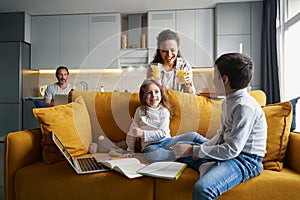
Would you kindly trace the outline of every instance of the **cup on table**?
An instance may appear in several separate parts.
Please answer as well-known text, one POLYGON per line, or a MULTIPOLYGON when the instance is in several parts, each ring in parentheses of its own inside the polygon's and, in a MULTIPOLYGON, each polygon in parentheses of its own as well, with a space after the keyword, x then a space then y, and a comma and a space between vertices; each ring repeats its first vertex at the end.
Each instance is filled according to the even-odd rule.
POLYGON ((153 63, 149 64, 149 66, 151 69, 152 70, 151 75, 152 79, 156 80, 160 80, 161 68, 161 64, 159 63, 153 63))
POLYGON ((186 73, 184 70, 178 70, 177 73, 178 80, 179 84, 185 84, 185 80, 184 75, 185 77, 186 73))

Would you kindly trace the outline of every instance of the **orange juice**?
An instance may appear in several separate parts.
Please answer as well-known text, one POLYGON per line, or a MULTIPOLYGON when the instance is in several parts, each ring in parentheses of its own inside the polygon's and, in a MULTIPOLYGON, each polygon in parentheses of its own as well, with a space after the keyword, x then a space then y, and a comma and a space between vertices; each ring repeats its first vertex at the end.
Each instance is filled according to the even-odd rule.
POLYGON ((151 64, 150 66, 152 70, 152 78, 156 80, 159 80, 160 78, 160 71, 159 64, 151 64))
POLYGON ((178 70, 177 75, 179 84, 184 84, 185 83, 185 79, 184 76, 186 75, 184 70, 178 70))

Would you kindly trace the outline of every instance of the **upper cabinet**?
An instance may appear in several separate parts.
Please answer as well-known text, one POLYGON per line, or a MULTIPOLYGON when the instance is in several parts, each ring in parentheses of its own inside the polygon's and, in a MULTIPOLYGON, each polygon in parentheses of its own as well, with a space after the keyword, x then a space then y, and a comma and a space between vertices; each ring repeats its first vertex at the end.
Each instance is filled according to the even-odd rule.
POLYGON ((216 29, 215 33, 216 39, 216 57, 217 57, 225 53, 234 52, 240 52, 245 53, 252 57, 254 64, 254 74, 253 79, 251 85, 253 89, 261 89, 261 42, 262 20, 262 10, 263 6, 262 2, 246 2, 244 3, 227 3, 217 4, 215 11, 215 17, 216 29))
POLYGON ((148 13, 148 36, 149 56, 150 62, 153 57, 155 53, 157 46, 157 40, 156 38, 161 31, 169 28, 176 31, 180 38, 180 44, 179 48, 183 57, 194 67, 209 67, 213 66, 213 54, 214 38, 213 34, 214 28, 214 18, 213 9, 195 9, 191 10, 162 11, 154 11, 148 13))
POLYGON ((95 68, 99 69, 114 68, 118 68, 118 51, 120 47, 120 14, 89 14, 84 15, 71 15, 49 16, 33 16, 32 19, 31 39, 32 45, 32 69, 54 69, 59 65, 64 65, 69 67, 78 69, 82 68, 89 69, 95 68))
POLYGON ((88 21, 89 15, 63 15, 59 17, 59 61, 60 65, 64 65, 73 68, 88 68, 88 63, 87 59, 89 50, 88 47, 88 21))
POLYGON ((224 53, 231 52, 241 52, 245 53, 250 54, 251 49, 250 48, 250 39, 251 35, 250 31, 251 21, 250 22, 251 14, 251 3, 225 3, 223 4, 217 4, 216 9, 216 23, 217 49, 217 53, 216 57, 217 57, 224 53))
POLYGON ((89 43, 88 41, 89 47, 89 64, 90 68, 118 68, 119 66, 118 62, 119 62, 118 58, 120 46, 121 21, 121 17, 119 13, 115 13, 113 14, 97 14, 89 16, 89 43))
POLYGON ((184 10, 180 11, 176 11, 176 31, 180 39, 180 44, 179 48, 184 59, 188 62, 193 65, 195 64, 196 54, 196 39, 195 41, 196 35, 196 17, 195 10, 184 10))
POLYGON ((210 67, 214 66, 214 9, 199 9, 195 11, 196 19, 196 36, 195 34, 196 47, 195 62, 195 66, 204 67, 210 67))
POLYGON ((59 64, 59 16, 32 16, 31 25, 31 69, 55 69, 59 64))
POLYGON ((175 11, 151 11, 149 12, 148 13, 148 40, 147 45, 149 50, 148 53, 148 61, 151 62, 153 58, 156 51, 157 45, 157 37, 160 32, 165 29, 170 29, 175 30, 176 23, 175 20, 175 11))
POLYGON ((31 17, 27 13, 21 12, 10 12, 8 13, 0 13, 0 25, 1 29, 0 34, 0 41, 10 42, 11 41, 15 42, 16 41, 21 41, 25 42, 30 43, 30 35, 31 17))

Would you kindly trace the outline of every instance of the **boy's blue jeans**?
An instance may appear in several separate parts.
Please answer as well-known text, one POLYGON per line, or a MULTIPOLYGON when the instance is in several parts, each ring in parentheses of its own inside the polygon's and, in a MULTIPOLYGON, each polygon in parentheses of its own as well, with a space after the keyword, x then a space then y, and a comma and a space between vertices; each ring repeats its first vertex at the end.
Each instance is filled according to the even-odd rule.
MULTIPOLYGON (((204 163, 212 161, 215 161, 215 164, 204 174, 201 177, 194 186, 192 194, 194 200, 210 200, 215 199, 223 193, 227 191, 240 183, 245 181, 260 174, 263 169, 263 165, 262 162, 263 158, 259 156, 243 153, 234 158, 228 160, 220 161, 214 160, 200 159, 196 160, 191 157, 186 157, 178 159, 178 160, 187 164, 195 170, 198 171, 200 166, 204 163)), ((190 132, 185 134, 176 136, 165 140, 164 141, 146 146, 144 150, 144 154, 147 159, 152 162, 169 160, 170 161, 175 161, 176 159, 171 148, 170 147, 178 143, 188 143, 192 144, 202 143, 208 140, 197 133, 193 132, 190 132)))
MULTIPOLYGON (((260 174, 263 169, 263 165, 262 162, 263 158, 259 156, 249 154, 241 153, 240 155, 234 158, 228 160, 220 161, 215 160, 216 164, 215 164, 198 180, 194 186, 192 194, 194 200, 210 200, 215 199, 223 193, 227 191, 240 183, 245 181, 260 174)), ((191 166, 196 170, 198 170, 200 165, 203 164, 205 159, 194 160, 193 158, 189 158, 189 162, 187 158, 181 161, 187 163, 191 166)))

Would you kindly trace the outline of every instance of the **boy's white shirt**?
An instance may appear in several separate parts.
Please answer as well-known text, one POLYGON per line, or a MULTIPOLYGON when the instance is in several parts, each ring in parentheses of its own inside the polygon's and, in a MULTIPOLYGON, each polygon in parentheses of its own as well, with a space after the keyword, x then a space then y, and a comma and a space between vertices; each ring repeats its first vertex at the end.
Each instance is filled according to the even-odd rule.
POLYGON ((250 154, 253 154, 264 157, 266 151, 267 125, 264 113, 260 106, 254 98, 249 95, 246 88, 231 92, 222 103, 222 108, 221 125, 215 136, 207 142, 198 146, 193 146, 193 155, 201 158, 221 160, 225 160, 236 157, 238 155, 242 152, 250 154))

